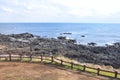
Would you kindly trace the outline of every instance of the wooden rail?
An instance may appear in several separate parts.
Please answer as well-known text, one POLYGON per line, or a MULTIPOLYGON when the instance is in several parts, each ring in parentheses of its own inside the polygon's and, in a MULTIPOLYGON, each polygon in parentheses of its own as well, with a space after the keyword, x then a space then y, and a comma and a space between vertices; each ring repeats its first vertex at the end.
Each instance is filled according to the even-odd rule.
POLYGON ((98 75, 105 76, 107 77, 120 79, 120 73, 119 73, 116 71, 112 72, 112 71, 101 70, 103 69, 97 68, 87 67, 86 65, 82 65, 71 62, 65 61, 61 59, 55 58, 57 57, 49 56, 50 57, 46 56, 48 57, 42 55, 38 56, 35 56, 31 54, 29 55, 23 55, 21 54, 17 55, 19 54, 16 55, 9 53, 7 55, 3 54, 0 55, 0 61, 17 61, 15 60, 20 61, 24 61, 24 59, 28 59, 26 61, 30 62, 34 62, 34 58, 35 59, 39 60, 36 62, 44 62, 45 60, 51 63, 55 63, 54 62, 60 65, 68 66, 70 69, 75 70, 75 69, 78 70, 86 72, 94 73, 98 75))

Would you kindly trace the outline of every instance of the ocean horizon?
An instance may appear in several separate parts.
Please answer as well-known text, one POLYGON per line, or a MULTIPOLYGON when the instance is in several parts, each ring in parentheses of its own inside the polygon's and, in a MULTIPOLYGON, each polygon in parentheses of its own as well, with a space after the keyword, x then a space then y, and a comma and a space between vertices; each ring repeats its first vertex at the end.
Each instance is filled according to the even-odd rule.
POLYGON ((87 45, 87 43, 93 42, 98 43, 96 44, 102 46, 106 44, 111 44, 116 42, 120 42, 120 24, 110 23, 0 23, 0 33, 5 34, 13 34, 26 33, 26 32, 43 37, 52 38, 57 38, 59 36, 66 36, 68 38, 77 40, 78 45, 79 44, 83 44, 87 45), (70 34, 62 34, 64 33, 72 33, 70 34), (84 37, 81 36, 85 35, 84 36, 84 37))

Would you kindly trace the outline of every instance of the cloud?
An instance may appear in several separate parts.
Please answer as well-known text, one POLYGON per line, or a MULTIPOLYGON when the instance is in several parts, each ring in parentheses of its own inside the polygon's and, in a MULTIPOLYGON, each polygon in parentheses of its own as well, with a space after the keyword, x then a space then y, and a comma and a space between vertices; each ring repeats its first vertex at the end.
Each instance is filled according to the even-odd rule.
POLYGON ((53 0, 51 0, 57 4, 61 4, 62 5, 66 8, 67 8, 68 12, 71 14, 72 12, 73 15, 77 15, 78 17, 78 13, 80 16, 82 13, 83 16, 87 15, 85 16, 96 16, 94 15, 98 16, 98 15, 102 16, 106 15, 104 16, 110 16, 110 15, 115 13, 120 12, 120 6, 119 5, 120 1, 118 0, 98 0, 100 1, 96 0, 83 0, 85 1, 81 0, 55 0, 57 1, 53 0), (84 14, 86 15, 83 15, 84 14))
POLYGON ((14 17, 16 18, 11 20, 14 21, 12 22, 16 21, 20 22, 18 21, 37 22, 73 22, 105 22, 120 22, 120 4, 119 6, 120 0, 0 0, 0 13, 1 11, 0 16, 1 17, 3 18, 1 19, 0 20, 1 21, 9 21, 9 19, 7 20, 6 16, 7 17, 15 18, 14 17), (5 20, 2 20, 3 19, 5 20))

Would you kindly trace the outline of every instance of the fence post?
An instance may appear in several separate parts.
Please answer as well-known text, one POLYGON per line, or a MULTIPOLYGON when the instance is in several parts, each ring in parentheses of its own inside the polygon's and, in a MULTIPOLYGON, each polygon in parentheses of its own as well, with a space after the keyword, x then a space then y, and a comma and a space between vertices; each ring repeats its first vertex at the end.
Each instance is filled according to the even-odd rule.
POLYGON ((73 65, 74 65, 72 61, 71 63, 71 69, 73 69, 73 65))
POLYGON ((51 58, 51 63, 53 63, 54 59, 52 55, 51 58))
POLYGON ((32 54, 30 54, 30 62, 32 62, 32 54))
POLYGON ((97 74, 98 76, 100 72, 100 68, 98 68, 97 70, 97 74))
POLYGON ((63 65, 63 60, 61 60, 61 65, 63 65))
POLYGON ((113 78, 117 78, 118 73, 119 72, 115 71, 115 77, 113 78))
POLYGON ((43 60, 43 56, 41 54, 41 63, 43 60))
POLYGON ((11 53, 9 53, 9 61, 11 61, 11 53))
POLYGON ((20 54, 20 61, 22 61, 22 54, 20 54))
POLYGON ((86 67, 86 65, 83 65, 83 71, 85 71, 86 67))

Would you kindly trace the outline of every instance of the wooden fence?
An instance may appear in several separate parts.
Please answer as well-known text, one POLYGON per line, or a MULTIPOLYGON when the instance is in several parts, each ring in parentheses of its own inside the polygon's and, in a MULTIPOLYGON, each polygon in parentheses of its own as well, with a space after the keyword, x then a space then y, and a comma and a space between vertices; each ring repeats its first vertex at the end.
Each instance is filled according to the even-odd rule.
POLYGON ((69 69, 75 70, 87 72, 96 74, 97 75, 106 76, 107 77, 120 79, 120 73, 119 73, 116 71, 112 72, 112 71, 101 70, 103 69, 97 68, 87 67, 86 65, 82 65, 71 62, 65 61, 52 56, 45 56, 41 55, 37 56, 31 54, 27 55, 18 54, 20 55, 17 54, 17 55, 9 53, 10 54, 4 55, 6 54, 1 54, 0 57, 0 61, 20 61, 35 62, 47 62, 60 65, 66 67, 67 68, 71 68, 69 69))

